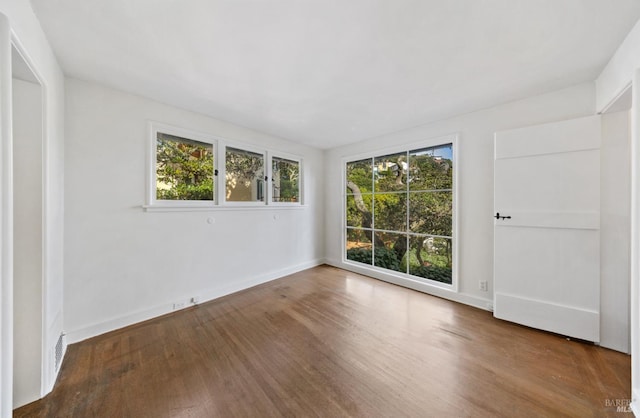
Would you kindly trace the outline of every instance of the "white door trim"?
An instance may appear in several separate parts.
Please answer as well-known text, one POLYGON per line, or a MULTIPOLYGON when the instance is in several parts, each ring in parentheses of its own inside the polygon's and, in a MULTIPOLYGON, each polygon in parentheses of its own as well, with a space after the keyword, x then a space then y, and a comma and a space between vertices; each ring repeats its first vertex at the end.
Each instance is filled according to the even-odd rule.
POLYGON ((0 13, 0 238, 0 300, 1 304, 0 313, 1 340, 0 349, 0 417, 7 418, 12 417, 13 393, 13 185, 12 146, 12 101, 11 32, 8 18, 0 13))
POLYGON ((632 87, 631 130, 631 234, 630 253, 631 264, 630 268, 631 278, 631 329, 632 395, 632 408, 637 415, 640 411, 640 303, 640 185, 640 69, 636 69, 634 73, 632 87))

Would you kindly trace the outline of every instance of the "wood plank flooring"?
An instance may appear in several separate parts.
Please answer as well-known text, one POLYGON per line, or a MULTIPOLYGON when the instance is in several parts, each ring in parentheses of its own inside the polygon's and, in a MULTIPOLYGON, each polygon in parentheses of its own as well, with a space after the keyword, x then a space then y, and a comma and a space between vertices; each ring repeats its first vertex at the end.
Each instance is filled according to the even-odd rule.
POLYGON ((14 417, 463 417, 592 417, 616 416, 615 401, 623 402, 630 397, 630 356, 494 319, 490 313, 430 296, 328 266, 321 266, 185 310, 90 339, 70 346, 54 391, 45 398, 14 411, 14 417))

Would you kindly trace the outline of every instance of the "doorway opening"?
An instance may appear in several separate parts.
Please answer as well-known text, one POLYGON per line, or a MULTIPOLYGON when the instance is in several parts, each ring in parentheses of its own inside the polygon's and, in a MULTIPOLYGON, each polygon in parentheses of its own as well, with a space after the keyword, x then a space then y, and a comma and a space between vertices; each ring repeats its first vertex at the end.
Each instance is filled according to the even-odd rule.
POLYGON ((43 204, 44 200, 43 173, 44 150, 43 145, 43 90, 42 85, 17 48, 12 45, 12 107, 13 159, 13 237, 13 265, 14 269, 13 282, 14 291, 13 362, 13 408, 35 401, 41 397, 43 377, 43 301, 44 263, 43 204))

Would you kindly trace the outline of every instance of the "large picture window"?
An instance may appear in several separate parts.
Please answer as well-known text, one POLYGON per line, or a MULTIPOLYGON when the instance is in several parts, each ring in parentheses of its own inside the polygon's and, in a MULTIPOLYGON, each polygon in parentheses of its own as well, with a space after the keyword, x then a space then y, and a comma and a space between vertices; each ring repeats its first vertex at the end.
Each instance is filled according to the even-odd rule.
POLYGON ((347 260, 397 272, 446 285, 453 285, 454 236, 453 232, 454 218, 454 167, 453 142, 346 162, 345 170, 346 186, 345 215, 346 241, 345 254, 347 260))

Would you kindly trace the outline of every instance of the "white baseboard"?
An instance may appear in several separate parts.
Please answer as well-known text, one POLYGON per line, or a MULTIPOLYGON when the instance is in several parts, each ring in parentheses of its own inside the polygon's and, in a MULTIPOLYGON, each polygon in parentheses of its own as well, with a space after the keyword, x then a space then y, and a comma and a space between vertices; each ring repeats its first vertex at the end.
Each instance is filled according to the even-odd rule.
POLYGON ((632 388, 632 394, 631 399, 630 408, 635 417, 640 417, 640 389, 638 389, 632 388))
POLYGON ((208 290, 202 293, 202 302, 208 301, 243 290, 280 278, 311 268, 324 264, 324 259, 317 259, 310 262, 301 264, 276 271, 268 273, 224 286, 208 290))
POLYGON ((378 271, 373 269, 345 263, 341 261, 328 259, 325 263, 332 266, 391 283, 395 284, 438 297, 489 311, 493 311, 493 300, 481 298, 472 295, 456 292, 418 280, 409 279, 378 271))
MULTIPOLYGON (((157 306, 129 313, 125 315, 68 332, 66 336, 67 344, 71 344, 128 326, 164 315, 175 311, 173 308, 173 303, 165 303, 157 306)), ((324 259, 316 259, 307 262, 263 274, 210 289, 206 289, 198 292, 200 299, 198 303, 203 303, 224 296, 304 270, 326 263, 324 259)), ((187 308, 194 305, 184 306, 187 308)))

